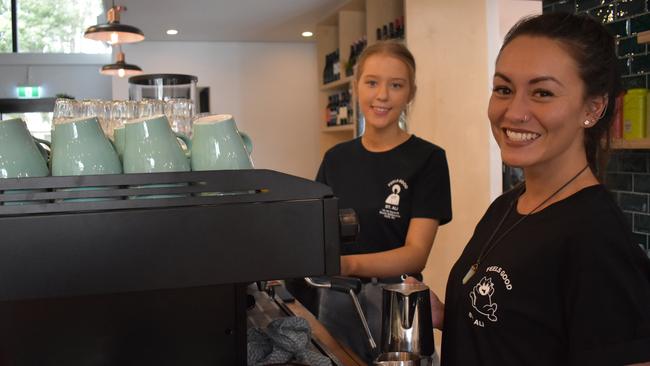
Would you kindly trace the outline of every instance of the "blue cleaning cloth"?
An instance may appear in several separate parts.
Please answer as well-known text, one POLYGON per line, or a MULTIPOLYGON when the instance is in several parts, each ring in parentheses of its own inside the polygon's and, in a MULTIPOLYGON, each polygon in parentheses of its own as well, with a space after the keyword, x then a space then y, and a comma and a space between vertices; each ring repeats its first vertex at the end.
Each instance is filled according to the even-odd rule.
POLYGON ((307 365, 314 366, 331 366, 332 364, 329 358, 308 348, 311 337, 311 330, 306 319, 299 317, 287 317, 274 320, 270 323, 266 329, 256 328, 250 328, 247 332, 247 360, 248 366, 258 366, 283 363, 293 361, 307 365))

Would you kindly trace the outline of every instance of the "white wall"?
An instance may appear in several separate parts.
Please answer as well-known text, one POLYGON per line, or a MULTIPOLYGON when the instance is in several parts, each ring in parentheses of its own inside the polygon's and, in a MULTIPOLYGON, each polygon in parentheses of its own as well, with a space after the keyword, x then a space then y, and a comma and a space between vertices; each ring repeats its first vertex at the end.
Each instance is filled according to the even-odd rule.
POLYGON ((17 98, 15 86, 24 85, 42 85, 42 97, 53 97, 57 94, 64 93, 80 99, 111 99, 111 78, 100 74, 99 70, 101 65, 110 63, 111 55, 47 54, 14 54, 0 53, 0 98, 17 98))
MULTIPOLYGON (((510 28, 523 17, 542 13, 542 2, 539 0, 486 0, 487 22, 488 69, 489 78, 487 85, 488 92, 491 92, 492 84, 491 76, 494 72, 496 58, 503 42, 503 40, 510 28)), ((492 201, 502 193, 502 161, 500 155, 500 151, 494 139, 490 136, 490 196, 492 201)))
MULTIPOLYGON (((239 43, 217 42, 146 42, 125 46, 126 62, 139 65, 146 73, 169 73, 190 74, 198 77, 198 86, 210 86, 210 107, 212 113, 228 113, 234 115, 239 128, 250 135, 254 143, 253 158, 256 167, 276 170, 312 179, 315 175, 321 158, 319 151, 319 133, 318 87, 315 44, 309 43, 239 43)), ((128 79, 113 78, 113 99, 128 99, 128 79)))
MULTIPOLYGON (((541 9, 541 2, 517 0, 405 0, 407 44, 417 60, 417 79, 418 91, 409 122, 410 131, 446 149, 450 171, 453 217, 452 222, 440 228, 423 275, 425 282, 443 299, 450 269, 459 257, 472 234, 476 225, 495 196, 501 193, 501 162, 498 148, 493 141, 487 116, 487 108, 491 90, 491 81, 494 70, 494 60, 506 31, 520 16, 531 13, 531 7, 541 9)), ((440 334, 436 331, 436 344, 440 343, 440 334)))

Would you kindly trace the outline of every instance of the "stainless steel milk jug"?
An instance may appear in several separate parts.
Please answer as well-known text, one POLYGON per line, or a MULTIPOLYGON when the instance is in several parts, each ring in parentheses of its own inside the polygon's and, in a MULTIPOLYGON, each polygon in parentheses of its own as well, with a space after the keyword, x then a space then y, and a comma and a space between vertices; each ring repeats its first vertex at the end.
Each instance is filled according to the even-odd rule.
POLYGON ((398 352, 409 352, 419 355, 424 358, 429 358, 434 354, 435 348, 434 343, 429 290, 425 284, 409 284, 402 283, 384 286, 383 291, 381 353, 398 352))

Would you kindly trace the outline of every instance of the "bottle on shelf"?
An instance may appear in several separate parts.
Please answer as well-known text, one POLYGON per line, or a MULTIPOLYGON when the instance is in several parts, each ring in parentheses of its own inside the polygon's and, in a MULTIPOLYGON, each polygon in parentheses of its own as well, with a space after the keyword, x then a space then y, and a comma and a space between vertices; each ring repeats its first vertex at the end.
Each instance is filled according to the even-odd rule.
POLYGON ((348 62, 346 64, 345 73, 346 77, 351 76, 353 73, 353 68, 356 62, 356 56, 357 58, 356 51, 356 41, 354 44, 350 45, 350 49, 348 62))
POLYGON ((323 121, 327 127, 329 124, 330 110, 332 103, 332 96, 328 96, 328 103, 324 111, 323 117, 323 121))
POLYGON ((350 53, 348 62, 346 64, 345 71, 346 77, 352 76, 354 73, 354 67, 360 54, 361 54, 367 43, 366 37, 364 35, 363 37, 354 42, 350 47, 350 53))
POLYGON ((401 23, 399 18, 398 18, 396 19, 395 20, 395 30, 396 38, 401 39, 403 38, 403 34, 402 33, 403 31, 401 23))
POLYGON ((337 121, 337 125, 344 125, 348 124, 348 102, 347 91, 343 91, 345 92, 342 92, 340 96, 341 96, 340 102, 338 106, 337 121))
POLYGON ((341 68, 340 67, 340 63, 339 50, 337 49, 334 54, 334 58, 333 75, 333 81, 339 80, 340 78, 340 72, 341 68))
POLYGON ((339 49, 326 55, 325 60, 325 64, 323 72, 323 84, 327 84, 340 79, 341 66, 340 62, 339 49))
POLYGON ((377 28, 376 31, 376 37, 377 41, 396 39, 404 39, 404 17, 402 16, 395 19, 395 20, 377 28))
POLYGON ((339 102, 338 99, 338 95, 335 94, 330 96, 330 103, 328 107, 327 127, 328 126, 333 126, 337 124, 338 106, 339 102))
POLYGON ((323 71, 323 81, 322 79, 323 84, 325 84, 329 82, 330 66, 331 68, 330 61, 330 56, 328 53, 325 58, 325 65, 323 71))

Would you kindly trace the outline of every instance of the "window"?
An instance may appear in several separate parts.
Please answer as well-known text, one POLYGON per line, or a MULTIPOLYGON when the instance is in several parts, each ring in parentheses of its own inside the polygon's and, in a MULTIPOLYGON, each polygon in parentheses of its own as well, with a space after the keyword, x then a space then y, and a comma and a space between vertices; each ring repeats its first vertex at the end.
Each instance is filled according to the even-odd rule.
POLYGON ((26 123, 28 129, 32 135, 32 136, 49 141, 51 140, 51 132, 52 126, 51 124, 53 112, 27 112, 25 113, 11 113, 1 114, 1 117, 4 121, 5 119, 22 118, 26 123))
POLYGON ((51 53, 89 53, 94 54, 111 53, 111 48, 106 44, 84 38, 83 34, 86 28, 98 23, 98 16, 103 14, 102 0, 15 0, 15 20, 12 16, 12 0, 0 0, 0 52, 51 53), (12 31, 14 22, 16 26, 16 32, 12 31), (14 45, 13 38, 17 40, 14 45))
POLYGON ((38 138, 44 139, 49 141, 51 137, 51 124, 55 100, 55 98, 43 98, 39 99, 0 99, 0 120, 15 118, 22 118, 26 123, 32 135, 38 138))
POLYGON ((5 53, 12 52, 12 44, 13 40, 12 29, 11 2, 11 0, 0 0, 0 53, 5 53))

